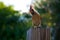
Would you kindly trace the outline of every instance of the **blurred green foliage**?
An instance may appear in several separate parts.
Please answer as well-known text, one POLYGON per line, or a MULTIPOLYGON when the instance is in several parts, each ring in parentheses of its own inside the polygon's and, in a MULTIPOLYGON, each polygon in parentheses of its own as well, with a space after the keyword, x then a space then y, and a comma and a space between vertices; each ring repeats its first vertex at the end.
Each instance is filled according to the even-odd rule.
MULTIPOLYGON (((31 20, 28 20, 30 18, 27 16, 25 17, 25 15, 24 14, 20 14, 20 12, 18 11, 13 9, 13 6, 7 6, 3 2, 0 2, 0 40, 26 40, 26 32, 29 28, 31 26, 31 20), (23 19, 20 19, 23 18, 23 19), (27 20, 28 20, 28 21, 27 20)), ((27 14, 26 14, 27 15, 27 14)))
POLYGON ((40 0, 42 2, 39 2, 39 0, 37 0, 36 1, 34 4, 35 9, 39 12, 42 18, 42 26, 45 27, 45 26, 48 27, 46 26, 51 27, 55 27, 57 22, 57 20, 59 20, 58 16, 60 15, 60 14, 56 14, 59 12, 55 11, 59 9, 56 9, 60 6, 59 5, 55 2, 53 1, 52 3, 52 0, 40 0), (56 8, 57 5, 59 6, 57 7, 56 8))

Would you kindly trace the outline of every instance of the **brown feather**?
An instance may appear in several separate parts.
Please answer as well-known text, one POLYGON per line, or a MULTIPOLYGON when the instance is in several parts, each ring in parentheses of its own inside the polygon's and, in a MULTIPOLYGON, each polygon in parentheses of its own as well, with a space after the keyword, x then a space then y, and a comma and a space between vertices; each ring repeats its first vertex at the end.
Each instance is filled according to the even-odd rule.
POLYGON ((37 25, 41 24, 41 16, 35 11, 37 10, 33 10, 35 9, 31 6, 30 7, 30 12, 32 15, 32 22, 33 26, 39 26, 37 25))

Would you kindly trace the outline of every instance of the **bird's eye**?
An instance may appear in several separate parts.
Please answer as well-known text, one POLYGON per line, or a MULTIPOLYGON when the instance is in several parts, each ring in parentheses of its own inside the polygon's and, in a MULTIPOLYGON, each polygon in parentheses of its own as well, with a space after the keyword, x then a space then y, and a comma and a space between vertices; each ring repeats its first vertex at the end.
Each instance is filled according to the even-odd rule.
POLYGON ((33 10, 34 9, 30 10, 33 11, 33 10))

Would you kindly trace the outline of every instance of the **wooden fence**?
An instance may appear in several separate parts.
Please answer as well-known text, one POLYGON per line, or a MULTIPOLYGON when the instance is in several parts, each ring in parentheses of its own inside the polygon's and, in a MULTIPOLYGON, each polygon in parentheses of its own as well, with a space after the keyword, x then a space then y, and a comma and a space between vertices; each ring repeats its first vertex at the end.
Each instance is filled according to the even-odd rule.
POLYGON ((46 28, 39 27, 35 28, 30 28, 27 32, 27 39, 25 40, 50 40, 50 28, 46 28))

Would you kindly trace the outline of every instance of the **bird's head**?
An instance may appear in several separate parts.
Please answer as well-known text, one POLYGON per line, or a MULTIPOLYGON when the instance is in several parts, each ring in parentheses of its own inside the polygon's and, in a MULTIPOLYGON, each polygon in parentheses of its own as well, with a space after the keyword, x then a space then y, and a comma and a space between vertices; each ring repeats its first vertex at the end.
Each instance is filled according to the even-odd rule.
POLYGON ((29 12, 33 15, 34 14, 34 10, 32 5, 30 5, 30 9, 29 12))

